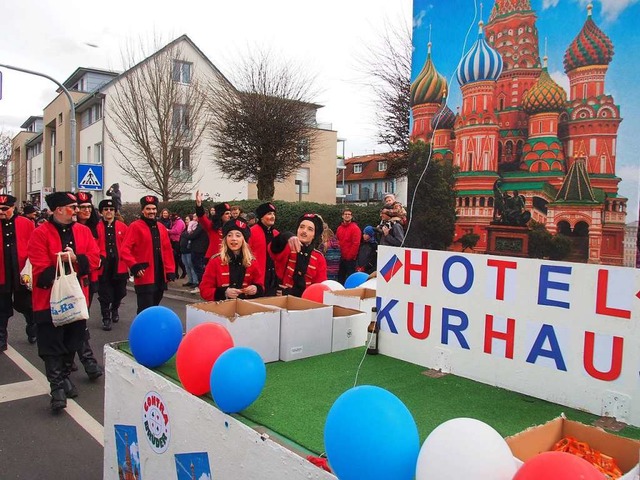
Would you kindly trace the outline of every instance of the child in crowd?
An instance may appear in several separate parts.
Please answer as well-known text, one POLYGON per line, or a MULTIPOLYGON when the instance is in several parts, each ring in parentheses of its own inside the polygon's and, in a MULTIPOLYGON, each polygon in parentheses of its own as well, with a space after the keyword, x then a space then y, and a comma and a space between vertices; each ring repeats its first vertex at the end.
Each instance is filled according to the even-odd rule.
POLYGON ((377 247, 378 247, 375 235, 375 231, 373 227, 367 224, 363 231, 362 241, 361 241, 356 262, 356 271, 370 274, 376 270, 377 266, 377 247))

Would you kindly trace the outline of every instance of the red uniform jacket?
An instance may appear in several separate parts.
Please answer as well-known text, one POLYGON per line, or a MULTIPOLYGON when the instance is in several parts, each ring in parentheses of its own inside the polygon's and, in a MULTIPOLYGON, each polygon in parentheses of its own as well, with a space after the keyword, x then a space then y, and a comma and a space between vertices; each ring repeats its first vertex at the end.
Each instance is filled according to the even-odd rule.
MULTIPOLYGON (((211 301, 224 299, 224 293, 220 292, 217 296, 215 290, 229 287, 230 281, 230 268, 228 264, 222 265, 222 257, 216 254, 208 263, 199 286, 201 297, 205 300, 211 301)), ((245 271, 242 288, 252 285, 256 285, 257 289, 257 296, 261 295, 264 290, 264 286, 260 277, 260 270, 255 259, 254 259, 245 271)))
POLYGON ((221 244, 223 237, 223 233, 221 228, 215 230, 213 229, 211 220, 204 214, 200 216, 197 216, 197 220, 202 226, 202 227, 207 234, 209 238, 209 244, 205 256, 206 259, 210 259, 214 255, 220 253, 221 244))
MULTIPOLYGON (((51 287, 55 278, 55 270, 57 262, 57 253, 63 250, 60 235, 56 227, 49 221, 34 230, 28 245, 29 255, 33 271, 33 286, 32 301, 35 321, 40 322, 51 322, 50 301, 51 287)), ((89 228, 76 223, 71 225, 75 253, 78 258, 74 267, 88 303, 89 294, 89 273, 98 268, 100 259, 98 246, 89 228)))
MULTIPOLYGON (((134 276, 134 284, 137 286, 155 284, 154 276, 155 268, 151 230, 144 220, 138 219, 131 223, 128 228, 123 242, 119 251, 121 259, 134 275, 140 269, 141 265, 146 263, 148 266, 144 268, 145 272, 142 277, 134 276)), ((173 252, 166 227, 158 221, 157 226, 160 236, 161 253, 163 264, 165 281, 167 281, 169 276, 175 273, 175 266, 173 252)))
MULTIPOLYGON (((122 255, 120 254, 123 242, 128 228, 126 224, 118 220, 114 220, 116 247, 118 254, 117 274, 124 274, 128 271, 127 266, 122 259, 122 255)), ((106 239, 105 222, 101 220, 96 227, 98 234, 98 241, 102 262, 104 262, 107 256, 106 247, 106 239)), ((102 264, 98 275, 102 275, 103 269, 102 264)))
MULTIPOLYGON (((297 260, 297 253, 290 249, 289 245, 286 245, 281 253, 274 254, 269 250, 271 255, 274 260, 276 273, 280 282, 280 286, 285 289, 293 287, 293 277, 297 260)), ((325 257, 315 248, 311 254, 307 270, 305 274, 305 288, 314 283, 320 283, 327 280, 327 269, 325 257)))
MULTIPOLYGON (((267 257, 269 254, 267 250, 267 246, 265 234, 263 229, 258 223, 250 228, 250 235, 248 243, 251 251, 254 256, 256 262, 261 271, 261 281, 264 286, 267 257)), ((279 234, 278 230, 272 229, 274 239, 279 234)))
MULTIPOLYGON (((16 247, 18 260, 18 273, 23 269, 27 259, 28 249, 28 242, 35 228, 34 224, 30 219, 20 216, 15 215, 9 220, 15 222, 16 247)), ((4 257, 4 248, 0 247, 0 285, 4 285, 6 283, 5 272, 6 261, 4 257)), ((0 221, 0 238, 4 238, 2 223, 0 221)))
POLYGON ((341 254, 341 258, 348 261, 354 261, 357 259, 362 233, 356 223, 352 221, 348 223, 341 223, 336 230, 336 236, 339 242, 341 254))

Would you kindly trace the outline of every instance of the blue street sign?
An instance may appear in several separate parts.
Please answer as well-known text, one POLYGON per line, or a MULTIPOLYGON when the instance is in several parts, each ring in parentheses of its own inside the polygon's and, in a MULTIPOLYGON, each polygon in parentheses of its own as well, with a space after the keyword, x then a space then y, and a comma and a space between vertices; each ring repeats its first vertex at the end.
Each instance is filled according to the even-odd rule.
POLYGON ((78 190, 103 190, 103 165, 95 164, 78 164, 77 166, 78 190))

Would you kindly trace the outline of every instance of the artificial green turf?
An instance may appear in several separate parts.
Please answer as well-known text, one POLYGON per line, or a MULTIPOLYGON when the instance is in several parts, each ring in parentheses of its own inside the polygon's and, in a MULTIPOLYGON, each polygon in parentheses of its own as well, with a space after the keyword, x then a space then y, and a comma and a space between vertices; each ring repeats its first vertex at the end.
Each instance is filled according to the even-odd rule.
MULTIPOLYGON (((358 385, 374 385, 387 389, 398 397, 411 412, 418 426, 421 442, 438 425, 449 419, 460 417, 476 418, 492 426, 503 436, 510 436, 534 425, 542 424, 564 413, 567 418, 589 425, 598 420, 597 416, 521 394, 452 375, 434 378, 423 375, 426 368, 382 355, 372 356, 366 355, 358 377, 358 385)), ((323 430, 326 417, 334 401, 345 391, 353 387, 357 368, 364 354, 364 347, 290 362, 278 362, 267 364, 267 379, 265 387, 259 399, 241 413, 243 417, 276 432, 316 454, 324 451, 323 430)), ((156 370, 177 382, 174 358, 156 370)), ((640 428, 628 427, 615 434, 640 440, 640 428)), ((128 345, 124 344, 119 347, 129 353, 128 345)))

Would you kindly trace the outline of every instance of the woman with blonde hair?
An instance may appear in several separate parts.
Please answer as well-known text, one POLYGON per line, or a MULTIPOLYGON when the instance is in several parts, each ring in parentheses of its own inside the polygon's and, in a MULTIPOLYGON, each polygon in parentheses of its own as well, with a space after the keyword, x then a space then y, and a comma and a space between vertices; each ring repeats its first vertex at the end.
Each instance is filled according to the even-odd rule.
POLYGON ((238 218, 225 223, 222 228, 223 238, 219 254, 214 255, 208 263, 199 286, 200 294, 203 299, 208 301, 241 298, 253 298, 263 295, 264 287, 261 282, 261 276, 259 267, 250 250, 247 242, 250 235, 250 231, 246 223, 238 218))
POLYGON ((339 242, 333 230, 324 222, 324 228, 322 233, 321 242, 317 249, 325 256, 327 267, 327 280, 338 280, 339 267, 341 258, 341 251, 339 242))

